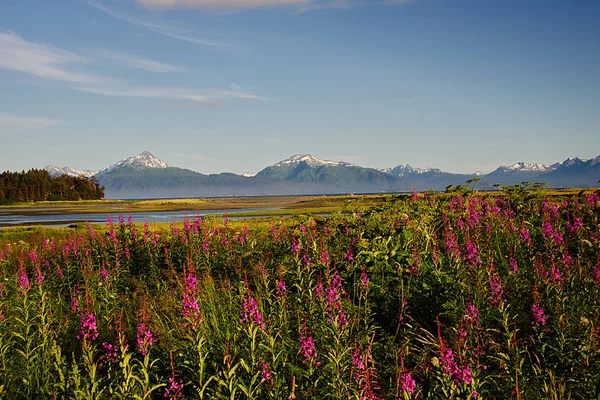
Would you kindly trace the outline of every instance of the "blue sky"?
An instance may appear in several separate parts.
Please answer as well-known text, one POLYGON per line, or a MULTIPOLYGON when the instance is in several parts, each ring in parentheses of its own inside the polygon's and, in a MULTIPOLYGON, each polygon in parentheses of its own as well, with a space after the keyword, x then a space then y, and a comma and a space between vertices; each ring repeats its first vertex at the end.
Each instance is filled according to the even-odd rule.
POLYGON ((309 153, 324 159, 342 160, 370 167, 383 168, 408 163, 415 167, 435 167, 452 172, 484 172, 519 161, 551 163, 573 156, 591 158, 600 155, 600 3, 595 0, 97 0, 0 1, 0 170, 20 170, 52 164, 82 169, 97 169, 146 150, 173 165, 205 173, 255 171, 297 153, 309 153))

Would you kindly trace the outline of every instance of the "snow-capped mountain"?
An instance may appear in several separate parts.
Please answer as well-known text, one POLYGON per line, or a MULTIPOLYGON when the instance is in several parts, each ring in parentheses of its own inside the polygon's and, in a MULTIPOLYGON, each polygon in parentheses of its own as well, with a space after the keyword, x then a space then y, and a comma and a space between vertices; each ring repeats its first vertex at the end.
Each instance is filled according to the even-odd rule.
POLYGON ((285 166, 296 165, 304 162, 305 163, 310 166, 354 166, 353 164, 345 162, 339 162, 335 161, 323 160, 317 158, 309 154, 298 154, 292 156, 273 165, 273 167, 281 167, 285 166))
POLYGON ((56 177, 57 176, 66 175, 76 177, 82 176, 86 177, 90 177, 95 175, 99 170, 79 170, 67 167, 59 167, 52 165, 48 165, 43 169, 48 172, 50 176, 56 177))
POLYGON ((503 173, 518 172, 536 172, 540 173, 552 171, 557 168, 554 166, 547 166, 543 164, 537 163, 533 163, 519 162, 509 166, 502 166, 493 172, 503 173))
POLYGON ((577 157, 570 157, 561 163, 560 166, 564 167, 568 167, 577 166, 585 164, 585 163, 590 160, 585 159, 581 159, 577 157))
POLYGON ((401 164, 395 167, 382 169, 380 171, 396 176, 403 177, 409 174, 423 174, 432 172, 435 173, 439 173, 443 172, 439 169, 433 168, 412 168, 409 164, 403 165, 401 164))
POLYGON ((146 150, 138 155, 124 159, 114 164, 109 166, 102 169, 97 172, 98 175, 109 173, 117 169, 124 167, 129 167, 139 169, 148 169, 153 168, 160 169, 169 168, 169 165, 165 162, 155 157, 155 156, 146 150))

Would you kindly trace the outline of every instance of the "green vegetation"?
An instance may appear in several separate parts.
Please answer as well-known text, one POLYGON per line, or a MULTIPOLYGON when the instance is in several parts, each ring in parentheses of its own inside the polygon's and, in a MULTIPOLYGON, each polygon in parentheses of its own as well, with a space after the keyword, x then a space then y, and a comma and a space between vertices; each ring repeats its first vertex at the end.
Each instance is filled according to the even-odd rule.
POLYGON ((237 221, 216 217, 155 226, 127 223, 126 218, 102 227, 81 226, 54 230, 27 228, 6 230, 16 236, 0 252, 0 398, 88 399, 134 398, 279 399, 454 399, 499 398, 543 399, 598 398, 600 391, 600 196, 595 191, 551 198, 540 190, 515 189, 492 193, 471 192, 379 197, 369 208, 352 210, 353 197, 343 201, 340 210, 325 218, 305 216, 237 221))
POLYGON ((26 172, 6 172, 0 173, 0 204, 8 204, 22 202, 54 201, 69 200, 92 199, 102 199, 104 196, 103 188, 93 179, 89 179, 84 177, 73 177, 65 175, 58 177, 51 177, 47 171, 33 169, 26 172))

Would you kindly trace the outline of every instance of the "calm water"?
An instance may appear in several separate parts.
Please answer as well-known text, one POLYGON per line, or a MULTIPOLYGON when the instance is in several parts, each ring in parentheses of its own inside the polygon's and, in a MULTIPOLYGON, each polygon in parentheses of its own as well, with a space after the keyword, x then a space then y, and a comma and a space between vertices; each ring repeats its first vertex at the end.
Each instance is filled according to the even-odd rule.
MULTIPOLYGON (((88 222, 92 224, 105 224, 109 215, 112 218, 114 223, 118 224, 119 212, 103 213, 71 214, 61 214, 59 213, 30 215, 14 213, 9 215, 4 211, 0 211, 0 226, 46 225, 61 226, 76 222, 88 222)), ((171 211, 139 212, 123 213, 126 222, 129 216, 133 217, 134 222, 178 222, 183 221, 186 217, 191 220, 195 219, 198 216, 206 216, 215 214, 278 210, 281 208, 243 208, 245 209, 223 210, 191 210, 171 211)), ((245 217, 233 217, 230 219, 237 219, 245 217)))

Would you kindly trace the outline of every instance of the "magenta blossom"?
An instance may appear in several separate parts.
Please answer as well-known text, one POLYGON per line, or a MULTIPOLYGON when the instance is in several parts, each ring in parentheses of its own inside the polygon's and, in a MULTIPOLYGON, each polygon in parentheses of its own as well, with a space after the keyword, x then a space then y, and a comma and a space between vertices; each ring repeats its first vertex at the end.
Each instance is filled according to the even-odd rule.
POLYGON ((320 366, 320 362, 317 362, 316 360, 318 356, 312 336, 313 335, 301 335, 300 340, 300 353, 303 358, 303 362, 304 364, 308 363, 312 365, 320 366))
POLYGON ((407 372, 402 374, 399 381, 400 390, 409 394, 409 395, 413 395, 415 393, 416 387, 416 382, 412 376, 410 372, 407 372))
POLYGON ((545 311, 544 311, 543 307, 541 307, 539 303, 535 302, 532 307, 533 319, 533 320, 532 324, 541 325, 545 325, 546 323, 545 311))
POLYGON ((83 341, 94 341, 98 336, 98 329, 97 324, 96 317, 94 313, 89 313, 81 316, 80 321, 80 332, 77 338, 83 341))
POLYGON ((265 325, 262 314, 255 299, 249 296, 246 296, 243 301, 243 309, 241 315, 240 323, 248 323, 251 325, 255 325, 261 328, 261 329, 265 329, 265 325))
POLYGON ((154 337, 151 329, 149 324, 143 323, 139 323, 137 330, 137 344, 139 350, 142 355, 147 355, 149 350, 153 343, 154 337))

